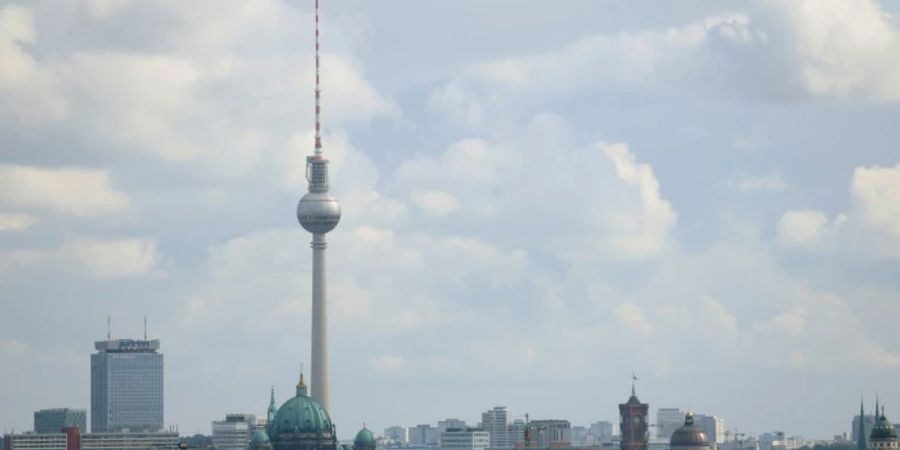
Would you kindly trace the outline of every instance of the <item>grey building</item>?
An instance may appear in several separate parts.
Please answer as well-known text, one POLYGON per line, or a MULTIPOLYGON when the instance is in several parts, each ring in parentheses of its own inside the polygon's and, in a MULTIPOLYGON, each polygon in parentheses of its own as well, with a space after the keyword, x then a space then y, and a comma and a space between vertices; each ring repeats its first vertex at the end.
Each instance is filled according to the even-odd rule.
POLYGON ((179 447, 179 434, 176 432, 118 432, 116 433, 94 433, 86 434, 81 436, 81 450, 177 450, 179 447))
POLYGON ((599 421, 591 424, 589 430, 589 434, 600 443, 609 443, 613 442, 613 424, 608 421, 599 421))
POLYGON ((448 418, 437 422, 437 427, 441 433, 442 433, 452 428, 455 429, 463 429, 467 428, 465 421, 455 418, 448 418))
POLYGON ((87 432, 86 423, 86 411, 82 409, 60 408, 44 409, 34 412, 34 431, 39 434, 58 433, 65 427, 76 427, 82 432, 87 432))
POLYGON ((408 429, 408 444, 411 446, 436 446, 440 438, 440 434, 439 429, 428 424, 420 424, 416 426, 408 429))
POLYGON ((510 438, 508 430, 508 412, 506 407, 502 406, 495 406, 495 407, 482 413, 481 420, 481 426, 483 430, 489 434, 490 440, 489 446, 494 449, 501 449, 512 448, 515 443, 510 438))
POLYGON ((57 432, 55 433, 43 433, 39 434, 33 433, 10 435, 4 435, 4 448, 10 450, 67 450, 69 442, 74 438, 64 433, 57 432))
POLYGON ((537 448, 549 448, 553 444, 571 444, 571 423, 567 420, 557 420, 551 419, 549 420, 536 420, 529 422, 528 426, 530 430, 533 442, 537 448))
POLYGON ((252 414, 226 414, 225 421, 212 421, 212 435, 213 447, 218 450, 245 450, 250 442, 252 434, 255 430, 256 422, 256 416, 252 414))
POLYGON ((95 433, 126 431, 137 432, 155 432, 163 429, 163 355, 157 351, 160 347, 159 340, 141 340, 118 339, 95 342, 97 353, 91 354, 91 431, 95 433))
POLYGON ((660 408, 657 410, 656 425, 656 437, 661 440, 668 442, 674 432, 684 424, 685 416, 684 412, 677 408, 660 408))

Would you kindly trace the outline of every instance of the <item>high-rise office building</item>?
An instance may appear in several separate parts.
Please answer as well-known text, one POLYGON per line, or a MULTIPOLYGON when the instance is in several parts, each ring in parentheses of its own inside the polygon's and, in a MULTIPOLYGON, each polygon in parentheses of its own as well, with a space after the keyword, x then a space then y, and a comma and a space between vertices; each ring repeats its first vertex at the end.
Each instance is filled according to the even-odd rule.
POLYGON ((589 434, 594 437, 594 439, 601 443, 611 443, 613 440, 613 426, 611 422, 607 421, 599 421, 591 424, 589 430, 589 434))
POLYGON ((440 438, 440 450, 485 450, 489 447, 490 441, 489 433, 481 429, 475 428, 451 428, 441 433, 440 438))
POLYGON ((91 354, 91 431, 95 433, 124 431, 145 432, 160 431, 163 427, 163 355, 158 352, 160 345, 159 340, 143 340, 118 339, 95 342, 97 353, 91 354))
POLYGON ((252 414, 226 414, 225 421, 212 421, 212 439, 214 448, 218 450, 246 450, 256 426, 256 416, 252 414))
POLYGON ((63 428, 68 427, 77 427, 82 433, 87 432, 86 423, 86 411, 82 409, 60 408, 44 409, 34 412, 34 429, 35 433, 43 434, 52 433, 60 433, 63 428))
POLYGON ((553 444, 571 444, 571 425, 568 420, 550 419, 548 420, 534 420, 529 422, 528 427, 530 431, 531 438, 537 448, 549 448, 553 444))
POLYGON ((660 408, 657 410, 656 425, 656 437, 659 439, 669 440, 674 432, 684 424, 685 418, 685 413, 677 408, 660 408))
POLYGON ((512 448, 515 444, 511 438, 508 425, 508 412, 506 407, 502 406, 497 406, 482 413, 481 428, 490 435, 490 447, 496 449, 512 448))
POLYGON ((440 434, 439 429, 428 424, 420 424, 416 426, 408 428, 408 443, 412 446, 436 446, 440 438, 440 434))

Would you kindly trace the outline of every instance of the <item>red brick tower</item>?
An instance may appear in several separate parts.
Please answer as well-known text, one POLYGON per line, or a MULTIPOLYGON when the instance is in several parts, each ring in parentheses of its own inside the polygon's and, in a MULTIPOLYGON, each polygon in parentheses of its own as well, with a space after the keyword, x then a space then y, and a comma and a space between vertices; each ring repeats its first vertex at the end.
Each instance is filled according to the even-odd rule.
POLYGON ((620 450, 647 450, 649 440, 648 425, 648 415, 649 405, 645 403, 640 402, 635 393, 634 383, 633 382, 631 395, 627 402, 623 404, 619 404, 620 418, 620 429, 621 435, 620 450))

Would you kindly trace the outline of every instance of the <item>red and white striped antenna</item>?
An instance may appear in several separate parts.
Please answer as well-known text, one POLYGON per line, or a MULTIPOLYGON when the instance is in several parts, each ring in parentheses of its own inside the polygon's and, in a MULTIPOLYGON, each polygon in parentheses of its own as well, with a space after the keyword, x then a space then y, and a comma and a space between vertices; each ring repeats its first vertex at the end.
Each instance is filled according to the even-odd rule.
POLYGON ((320 157, 322 152, 321 135, 321 111, 320 98, 321 94, 320 83, 320 58, 319 53, 320 49, 319 36, 320 38, 319 23, 319 0, 315 0, 315 84, 315 128, 315 155, 320 157))

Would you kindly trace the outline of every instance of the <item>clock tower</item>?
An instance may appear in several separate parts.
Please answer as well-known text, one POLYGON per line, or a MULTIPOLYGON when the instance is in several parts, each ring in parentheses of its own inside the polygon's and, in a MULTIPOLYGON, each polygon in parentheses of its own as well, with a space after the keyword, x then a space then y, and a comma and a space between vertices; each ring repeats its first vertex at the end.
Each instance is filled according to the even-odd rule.
POLYGON ((620 418, 620 429, 621 435, 620 450, 647 450, 649 440, 648 425, 648 415, 649 405, 645 403, 640 402, 635 393, 635 388, 633 383, 631 396, 625 404, 619 404, 620 418))

